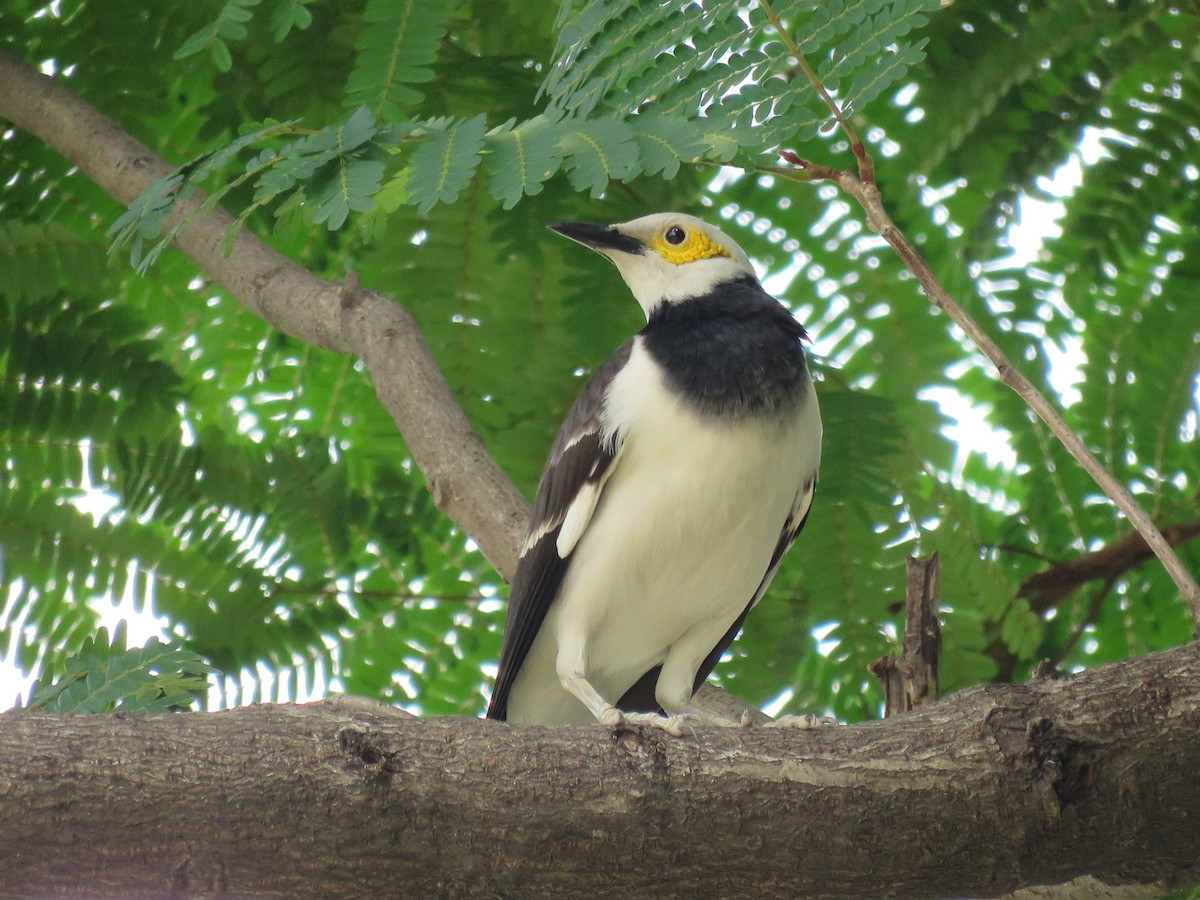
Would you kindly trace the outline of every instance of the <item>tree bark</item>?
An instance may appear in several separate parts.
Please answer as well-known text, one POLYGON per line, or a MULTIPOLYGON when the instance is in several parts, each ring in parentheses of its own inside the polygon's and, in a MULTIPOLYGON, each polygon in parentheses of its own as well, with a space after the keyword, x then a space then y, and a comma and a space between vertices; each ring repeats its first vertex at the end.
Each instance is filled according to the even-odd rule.
POLYGON ((906 562, 906 604, 903 649, 899 660, 892 652, 868 665, 868 670, 881 682, 884 692, 884 718, 934 703, 940 698, 940 661, 942 641, 940 623, 940 557, 936 552, 924 559, 908 556, 906 562))
POLYGON ((807 731, 706 729, 676 740, 657 732, 612 734, 599 726, 554 729, 461 719, 418 720, 368 701, 340 700, 305 706, 261 706, 210 714, 75 717, 23 712, 0 716, 0 891, 13 895, 384 897, 390 896, 935 897, 992 897, 1027 886, 1094 876, 1091 885, 1153 884, 1173 887, 1200 881, 1200 643, 1097 668, 1067 679, 975 688, 891 720, 807 731))

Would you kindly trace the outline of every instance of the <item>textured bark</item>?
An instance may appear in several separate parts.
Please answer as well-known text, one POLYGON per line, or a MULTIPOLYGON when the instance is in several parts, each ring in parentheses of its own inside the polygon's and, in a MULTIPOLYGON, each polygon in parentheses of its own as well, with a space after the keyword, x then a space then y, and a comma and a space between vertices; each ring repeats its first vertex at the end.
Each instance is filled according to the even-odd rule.
POLYGON ((942 642, 940 623, 940 559, 936 552, 925 560, 909 556, 906 561, 906 607, 902 654, 898 660, 892 652, 868 665, 868 670, 880 681, 884 691, 884 718, 932 704, 940 697, 940 659, 942 642))
POLYGON ((333 701, 302 707, 261 706, 213 714, 79 717, 17 712, 0 718, 0 892, 16 895, 380 897, 387 896, 939 897, 996 896, 1021 887, 1093 876, 1087 896, 1110 896, 1105 885, 1200 882, 1200 643, 1181 648, 1098 668, 1068 679, 975 688, 890 721, 808 731, 709 729, 675 740, 657 732, 612 734, 599 726, 553 729, 462 719, 418 720, 365 701, 333 701))

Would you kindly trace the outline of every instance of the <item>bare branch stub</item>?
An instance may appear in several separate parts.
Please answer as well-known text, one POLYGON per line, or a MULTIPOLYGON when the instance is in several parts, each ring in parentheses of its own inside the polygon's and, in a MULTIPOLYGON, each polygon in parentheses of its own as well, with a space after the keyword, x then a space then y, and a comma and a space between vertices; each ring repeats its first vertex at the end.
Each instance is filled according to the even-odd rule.
POLYGON ((934 703, 940 697, 940 661, 941 637, 939 616, 940 568, 939 556, 935 553, 926 559, 908 557, 906 567, 906 605, 903 650, 899 659, 890 654, 870 664, 869 669, 881 682, 885 693, 885 718, 934 703))

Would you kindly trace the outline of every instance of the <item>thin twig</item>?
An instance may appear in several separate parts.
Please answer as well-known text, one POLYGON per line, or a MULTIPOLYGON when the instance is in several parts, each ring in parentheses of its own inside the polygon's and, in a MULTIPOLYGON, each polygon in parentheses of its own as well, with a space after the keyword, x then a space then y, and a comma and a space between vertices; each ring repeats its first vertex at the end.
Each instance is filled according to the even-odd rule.
MULTIPOLYGON (((884 238, 918 280, 930 301, 949 316, 997 368, 999 381, 1015 391, 1051 430, 1126 517, 1158 557, 1177 586, 1196 623, 1200 628, 1200 587, 1150 518, 1127 490, 1101 463, 1067 424, 1058 411, 1013 364, 990 337, 952 297, 936 277, 928 263, 891 220, 874 179, 874 169, 871 157, 835 100, 828 93, 804 57, 797 42, 787 31, 767 0, 758 0, 764 12, 850 141, 858 166, 859 174, 811 163, 790 151, 781 151, 780 157, 798 168, 793 179, 808 182, 827 180, 838 184, 844 192, 858 201, 865 213, 868 227, 884 238)), ((765 167, 767 171, 787 177, 778 167, 765 167)))
POLYGON ((789 53, 793 57, 813 88, 828 108, 849 141, 851 149, 858 163, 859 177, 863 182, 870 183, 874 182, 874 165, 873 160, 857 132, 840 106, 828 92, 819 76, 807 60, 798 43, 786 28, 768 0, 759 0, 759 4, 771 25, 775 28, 789 53))
POLYGON ((840 107, 827 91, 819 76, 808 62, 799 45, 789 31, 783 24, 779 16, 767 0, 759 0, 759 5, 770 23, 778 33, 789 53, 796 61, 812 87, 820 97, 852 143, 860 143, 857 134, 844 115, 840 107))

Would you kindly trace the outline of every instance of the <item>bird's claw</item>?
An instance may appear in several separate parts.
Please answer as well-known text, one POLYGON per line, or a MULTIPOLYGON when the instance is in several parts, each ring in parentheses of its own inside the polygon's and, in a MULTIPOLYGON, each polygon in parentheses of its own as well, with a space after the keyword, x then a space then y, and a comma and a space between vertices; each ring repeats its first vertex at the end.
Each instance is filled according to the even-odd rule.
POLYGON ((654 713, 635 713, 625 712, 610 706, 599 718, 600 723, 613 729, 644 727, 658 729, 676 737, 681 737, 692 733, 693 729, 686 715, 662 715, 654 713))
POLYGON ((810 714, 782 716, 768 723, 762 727, 771 727, 791 729, 813 729, 842 724, 831 716, 817 716, 810 714))

